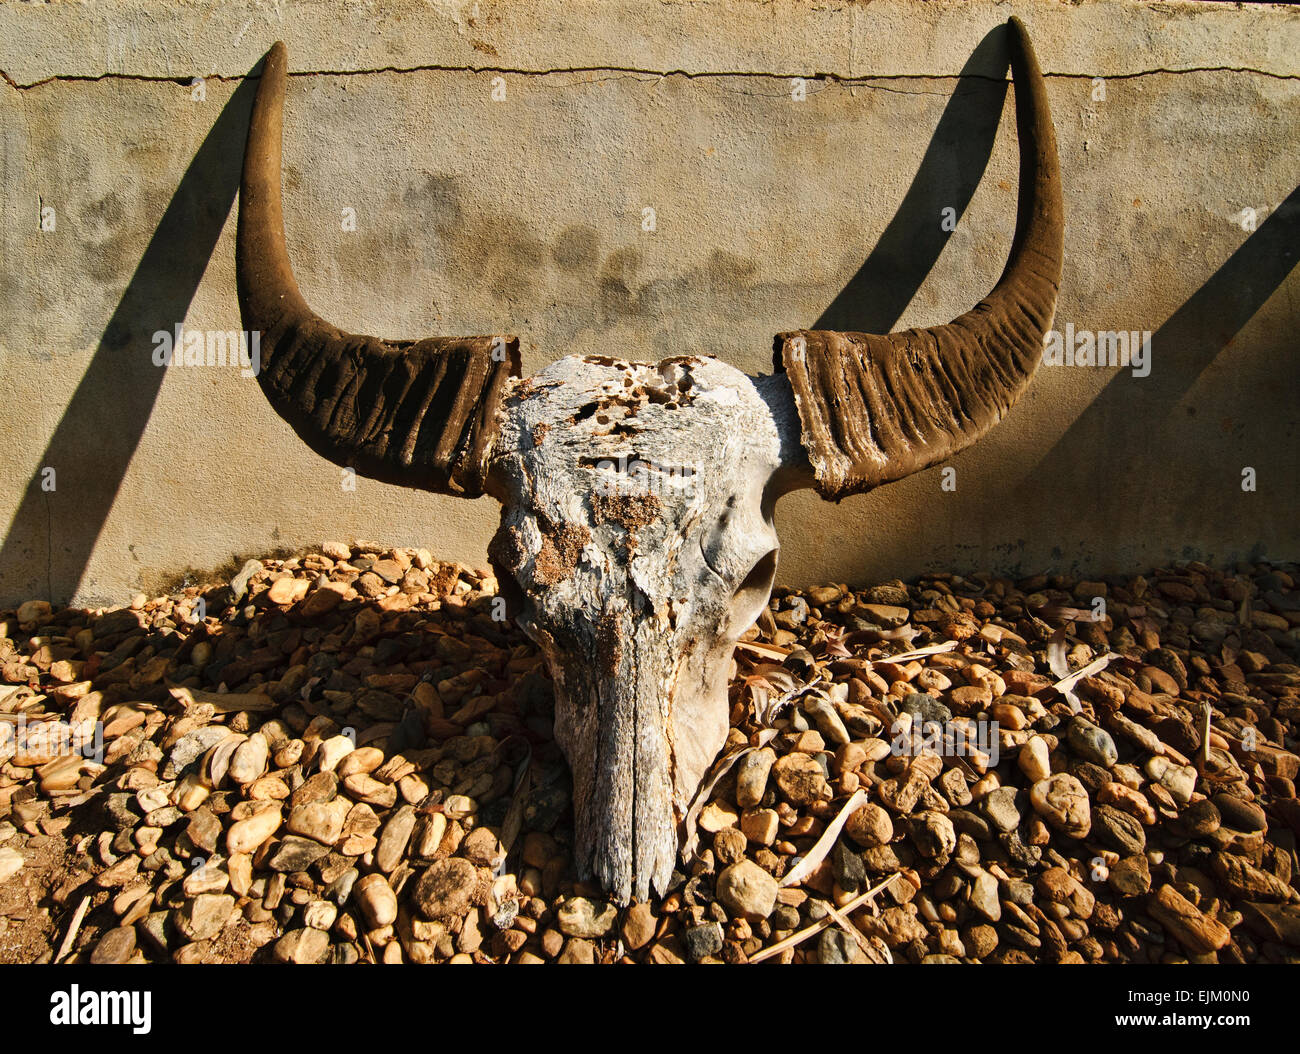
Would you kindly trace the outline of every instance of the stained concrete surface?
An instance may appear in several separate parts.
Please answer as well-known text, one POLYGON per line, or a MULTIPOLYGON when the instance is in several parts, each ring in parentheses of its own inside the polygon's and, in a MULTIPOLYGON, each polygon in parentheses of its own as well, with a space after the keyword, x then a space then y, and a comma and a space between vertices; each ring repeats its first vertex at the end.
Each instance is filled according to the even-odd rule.
POLYGON ((1024 18, 1047 76, 1065 183, 1066 261, 1057 329, 1152 331, 1152 372, 1044 365, 1021 402, 991 435, 944 466, 833 507, 804 492, 780 503, 781 582, 874 581, 936 568, 1106 572, 1186 559, 1296 558, 1296 364, 1300 20, 1294 8, 1221 4, 1045 3, 536 3, 26 4, 0 0, 0 402, 8 469, 1 482, 0 602, 39 597, 109 603, 245 555, 351 536, 422 547, 479 566, 499 514, 495 502, 442 499, 361 479, 348 491, 341 470, 310 453, 236 368, 156 368, 151 357, 157 330, 237 330, 232 213, 255 70, 268 44, 284 38, 291 49, 284 174, 287 236, 306 297, 340 327, 394 337, 510 331, 520 334, 527 373, 566 353, 646 358, 713 353, 751 372, 770 371, 772 333, 815 324, 874 331, 945 322, 982 297, 1002 270, 1014 221, 1017 157, 1002 24, 1011 12, 1024 18))

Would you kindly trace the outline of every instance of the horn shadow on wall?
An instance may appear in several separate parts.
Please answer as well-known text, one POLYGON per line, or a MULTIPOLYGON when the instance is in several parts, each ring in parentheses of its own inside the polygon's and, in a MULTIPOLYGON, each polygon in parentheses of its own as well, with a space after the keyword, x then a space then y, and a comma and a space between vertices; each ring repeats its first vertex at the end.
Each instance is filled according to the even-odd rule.
MULTIPOLYGON (((1094 555, 1134 552, 1153 560, 1202 558, 1224 562, 1240 559, 1294 558, 1294 520, 1284 526, 1259 519, 1241 485, 1241 469, 1266 460, 1274 472, 1261 470, 1257 488, 1291 488, 1290 508, 1300 509, 1300 449, 1294 405, 1297 368, 1294 333, 1281 327, 1245 348, 1233 346, 1237 335, 1291 274, 1300 258, 1300 190, 1298 186, 1151 336, 1150 376, 1135 377, 1122 367, 1044 454, 1007 499, 1018 533, 1061 538, 1077 537, 1080 510, 1092 510, 1094 555), (1152 512, 1160 504, 1172 506, 1186 529, 1181 552, 1167 552, 1174 539, 1152 538, 1146 524, 1167 519, 1152 512), (1239 538, 1235 552, 1207 553, 1197 538, 1203 529, 1211 536, 1239 538), (1284 545, 1290 552, 1270 551, 1284 545)), ((1071 571, 1071 561, 1091 554, 1061 551, 1059 571, 1071 571)), ((1057 318, 1058 331, 1069 320, 1057 318)))
POLYGON ((958 82, 934 132, 909 189, 865 262, 810 328, 886 334, 893 330, 902 314, 934 266, 952 233, 941 229, 938 221, 942 208, 953 207, 959 221, 981 181, 993 149, 1009 82, 1005 78, 1009 65, 1005 27, 998 26, 981 40, 960 72, 958 82))
MULTIPOLYGON (((0 578, 6 595, 65 603, 78 588, 98 538, 148 422, 167 369, 153 365, 153 332, 171 329, 185 317, 231 209, 239 184, 243 148, 256 82, 250 76, 236 88, 189 165, 103 333, 90 362, 47 445, 0 548, 0 578), (41 490, 41 468, 55 467, 58 487, 52 494, 41 490)), ((158 507, 165 510, 165 496, 160 495, 158 507)))

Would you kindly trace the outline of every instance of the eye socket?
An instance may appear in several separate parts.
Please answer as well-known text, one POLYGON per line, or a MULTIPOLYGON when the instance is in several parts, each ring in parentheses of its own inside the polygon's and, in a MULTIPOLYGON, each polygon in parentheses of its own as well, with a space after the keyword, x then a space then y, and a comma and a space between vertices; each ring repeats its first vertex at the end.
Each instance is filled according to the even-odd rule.
POLYGON ((751 569, 737 588, 731 605, 733 626, 739 626, 742 630, 752 624, 768 601, 774 581, 777 566, 778 550, 774 548, 762 557, 751 569))
POLYGON ((508 622, 512 622, 524 611, 526 604, 526 598, 514 575, 504 568, 493 565, 493 569, 497 579, 498 593, 506 602, 506 616, 508 622))

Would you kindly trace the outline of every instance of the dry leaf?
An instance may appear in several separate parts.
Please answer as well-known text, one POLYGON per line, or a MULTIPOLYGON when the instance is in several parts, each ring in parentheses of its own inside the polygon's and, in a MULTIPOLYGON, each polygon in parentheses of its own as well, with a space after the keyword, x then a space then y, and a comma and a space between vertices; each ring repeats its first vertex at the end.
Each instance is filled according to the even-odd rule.
POLYGON ((241 734, 232 732, 218 743, 208 750, 200 766, 200 771, 206 783, 214 789, 220 789, 226 777, 235 751, 247 737, 241 734))
POLYGON ((706 778, 689 808, 683 823, 684 836, 681 854, 683 861, 689 864, 694 858, 698 842, 697 824, 699 816, 711 793, 721 779, 740 759, 770 742, 776 735, 776 729, 766 729, 758 734, 758 744, 738 748, 725 755, 716 763, 713 772, 706 778))
POLYGON ((274 709, 279 705, 268 696, 258 693, 220 693, 182 687, 169 689, 173 698, 188 709, 197 704, 211 704, 217 713, 226 713, 242 711, 256 712, 274 709))
MULTIPOLYGON (((1075 672, 1062 677, 1052 686, 1066 698, 1075 713, 1081 712, 1082 708, 1080 701, 1072 690, 1077 681, 1101 671, 1112 661, 1121 657, 1116 653, 1108 652, 1075 672)), ((1053 667, 1053 672, 1060 676, 1056 663, 1052 656, 1053 643, 1049 648, 1049 662, 1053 667)), ((1064 644, 1060 646, 1063 653, 1064 644)), ((1059 661, 1064 662, 1063 655, 1059 661)))
POLYGON ((793 885, 803 880, 819 865, 833 847, 848 818, 857 808, 866 803, 868 797, 864 789, 860 788, 853 793, 837 815, 808 853, 797 865, 782 878, 780 885, 785 886, 793 885))
POLYGON ((1068 659, 1066 634, 1064 628, 1057 628, 1048 643, 1046 654, 1049 668, 1058 679, 1066 678, 1070 673, 1068 659))
POLYGON ((757 666, 744 678, 743 687, 748 690, 753 706, 756 723, 762 726, 770 725, 780 710, 809 687, 798 680, 792 672, 780 665, 768 663, 757 666))
POLYGON ((775 645, 754 641, 738 641, 735 647, 769 658, 773 658, 782 661, 790 654, 790 649, 782 648, 775 645))
POLYGON ((854 655, 852 651, 846 644, 846 634, 829 628, 824 634, 823 651, 825 656, 829 658, 850 658, 854 655))
POLYGON ((884 641, 902 641, 909 644, 921 632, 909 623, 902 626, 886 630, 876 629, 856 630, 846 635, 845 642, 853 645, 878 643, 884 641))
POLYGON ((1070 622, 1085 621, 1090 622, 1095 620, 1093 609, 1083 609, 1059 603, 1052 602, 1031 610, 1034 615, 1044 620, 1063 620, 1070 622))
MULTIPOLYGON (((508 855, 521 829, 526 802, 533 783, 531 774, 532 748, 526 739, 521 737, 510 737, 500 745, 503 747, 513 739, 518 738, 526 748, 523 758, 516 766, 512 799, 502 824, 500 838, 502 845, 508 855)), ((500 866, 504 868, 505 862, 504 857, 500 866)))

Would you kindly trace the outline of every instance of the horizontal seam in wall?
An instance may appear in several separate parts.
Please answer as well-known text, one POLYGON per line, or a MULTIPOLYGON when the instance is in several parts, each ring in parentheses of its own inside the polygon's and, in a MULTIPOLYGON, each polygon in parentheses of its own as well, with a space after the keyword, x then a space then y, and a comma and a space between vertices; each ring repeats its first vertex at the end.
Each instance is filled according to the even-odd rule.
MULTIPOLYGON (((656 70, 632 67, 603 66, 558 68, 542 70, 485 66, 454 66, 433 64, 404 67, 384 67, 347 70, 303 70, 290 72, 290 77, 346 77, 384 74, 443 73, 489 74, 528 77, 544 77, 585 73, 622 75, 659 79, 673 77, 692 79, 719 78, 826 81, 854 86, 873 87, 873 82, 906 80, 928 81, 981 80, 999 83, 1010 78, 979 74, 866 74, 851 76, 822 72, 794 73, 777 73, 758 71, 716 71, 656 70)), ((1207 73, 1252 74, 1278 80, 1300 80, 1300 74, 1283 74, 1248 67, 1211 66, 1207 67, 1160 68, 1124 73, 1101 74, 1044 72, 1045 79, 1091 80, 1097 77, 1107 80, 1126 80, 1150 76, 1207 73)), ((108 72, 101 74, 57 74, 28 83, 18 83, 4 70, 0 69, 0 77, 15 90, 29 90, 55 82, 92 82, 114 80, 167 83, 188 83, 189 77, 108 72)), ((222 81, 243 81, 248 75, 208 74, 200 79, 222 81)))

